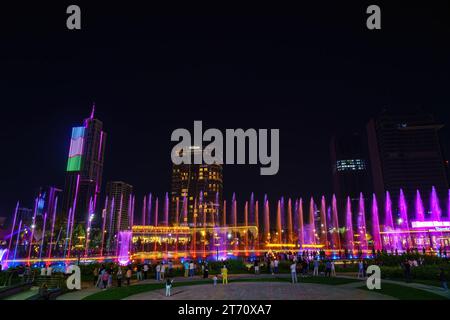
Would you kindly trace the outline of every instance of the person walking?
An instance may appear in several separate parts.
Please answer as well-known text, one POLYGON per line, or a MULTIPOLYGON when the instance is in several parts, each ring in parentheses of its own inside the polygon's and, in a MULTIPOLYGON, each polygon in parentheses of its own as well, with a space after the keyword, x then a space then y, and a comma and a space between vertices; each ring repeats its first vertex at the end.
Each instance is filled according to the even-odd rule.
POLYGON ((314 263, 313 277, 314 276, 318 276, 319 274, 319 262, 317 258, 316 258, 313 263, 314 263))
POLYGON ((297 266, 295 262, 295 260, 290 266, 291 275, 291 279, 293 284, 298 282, 297 273, 297 269, 296 271, 297 266))
POLYGON ((166 280, 165 287, 166 285, 166 297, 170 297, 171 295, 171 288, 173 284, 173 280, 169 279, 171 278, 169 276, 166 280))
POLYGON ((161 280, 161 265, 162 264, 158 263, 155 270, 156 272, 156 280, 159 281, 161 280))
POLYGON ((272 260, 270 260, 269 267, 269 271, 273 276, 274 274, 274 261, 272 260))
POLYGON ((205 264, 203 272, 203 278, 206 279, 209 277, 209 271, 208 266, 209 265, 205 264))
POLYGON ((193 277, 195 273, 195 266, 193 261, 191 261, 189 265, 189 273, 190 277, 193 277))
POLYGON ((117 279, 117 286, 120 287, 122 286, 122 280, 123 276, 122 269, 119 265, 119 267, 116 275, 117 279))
POLYGON ((132 271, 131 267, 132 266, 128 267, 128 269, 126 273, 126 278, 127 284, 129 287, 131 279, 132 275, 132 271))
POLYGON ((186 279, 189 275, 189 262, 187 261, 185 261, 183 265, 184 267, 184 276, 186 279))
POLYGON ((228 270, 226 266, 224 265, 222 269, 221 268, 222 282, 224 284, 228 284, 228 270))
POLYGON ((217 275, 214 275, 213 280, 213 284, 215 288, 217 285, 217 279, 218 281, 217 275))

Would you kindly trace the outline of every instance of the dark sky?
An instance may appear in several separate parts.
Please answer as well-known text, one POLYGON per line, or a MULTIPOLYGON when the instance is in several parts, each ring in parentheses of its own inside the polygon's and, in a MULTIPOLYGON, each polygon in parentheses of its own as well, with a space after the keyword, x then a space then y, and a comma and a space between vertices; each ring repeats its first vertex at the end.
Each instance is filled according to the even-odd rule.
MULTIPOLYGON (((396 1, 398 7, 381 3, 383 30, 369 31, 366 27, 366 4, 348 4, 345 0, 322 5, 278 8, 254 4, 251 8, 192 6, 172 3, 169 7, 143 7, 139 2, 127 1, 120 5, 107 2, 79 3, 82 10, 82 31, 66 30, 66 8, 71 2, 50 5, 40 1, 35 5, 2 6, 0 13, 0 153, 0 216, 10 215, 17 199, 30 206, 38 186, 47 185, 63 186, 71 129, 89 115, 93 100, 97 106, 97 117, 104 122, 104 129, 108 134, 104 180, 124 180, 135 186, 138 196, 151 191, 160 195, 170 190, 170 171, 171 131, 181 127, 192 130, 194 120, 203 120, 204 128, 280 128, 280 172, 275 176, 259 176, 259 166, 224 166, 225 196, 235 191, 239 199, 248 198, 253 190, 261 199, 265 192, 273 199, 280 196, 316 196, 331 193, 331 167, 329 157, 329 140, 334 131, 345 129, 363 129, 369 117, 388 106, 420 107, 435 114, 439 120, 450 126, 450 6, 443 1, 422 1, 422 5, 396 1)), ((448 127, 442 133, 448 146, 448 127)))

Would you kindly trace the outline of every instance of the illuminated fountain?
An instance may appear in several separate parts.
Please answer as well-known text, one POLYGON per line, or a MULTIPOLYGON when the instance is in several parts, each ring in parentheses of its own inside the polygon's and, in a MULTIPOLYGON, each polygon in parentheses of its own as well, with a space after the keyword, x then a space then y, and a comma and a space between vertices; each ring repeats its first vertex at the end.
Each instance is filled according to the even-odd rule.
POLYGON ((431 219, 434 221, 441 221, 441 215, 442 215, 440 206, 439 201, 435 187, 432 187, 431 197, 430 199, 431 219))
POLYGON ((280 244, 282 243, 282 227, 281 202, 282 201, 278 200, 277 207, 277 214, 276 223, 277 233, 276 231, 277 239, 277 243, 280 244))
POLYGON ((287 220, 287 241, 288 243, 292 243, 294 242, 293 235, 293 230, 292 211, 292 205, 290 197, 288 200, 287 220))
POLYGON ((345 231, 346 237, 346 246, 348 250, 352 253, 354 249, 354 238, 353 227, 352 214, 350 197, 347 197, 346 212, 346 233, 345 231))
POLYGON ((373 237, 374 249, 378 251, 382 249, 382 242, 380 232, 379 217, 377 200, 375 194, 373 194, 372 201, 372 235, 373 237))
POLYGON ((302 198, 299 199, 298 210, 298 214, 297 212, 299 224, 298 231, 298 242, 301 247, 304 243, 305 245, 304 236, 304 228, 303 209, 303 202, 302 198))
MULTIPOLYGON (((425 208, 419 190, 409 205, 404 191, 400 189, 394 205, 387 191, 384 206, 379 206, 374 194, 368 209, 362 193, 359 197, 359 205, 354 203, 355 217, 353 217, 351 198, 339 200, 333 195, 329 204, 322 195, 319 209, 311 196, 308 212, 304 212, 303 198, 287 198, 284 209, 284 198, 280 197, 271 209, 267 195, 262 200, 262 214, 260 222, 258 197, 254 194, 239 207, 234 193, 230 205, 216 193, 215 201, 205 202, 202 193, 192 199, 193 203, 185 196, 170 203, 168 193, 164 194, 162 220, 159 219, 159 198, 152 203, 152 194, 143 196, 139 210, 142 214, 138 220, 141 225, 135 225, 136 220, 134 216, 136 199, 133 194, 129 199, 129 205, 126 210, 123 195, 116 205, 127 211, 131 229, 131 240, 124 242, 119 214, 117 223, 113 223, 114 199, 106 199, 97 227, 90 220, 85 223, 86 237, 80 236, 79 225, 74 232, 74 211, 71 206, 68 211, 66 224, 57 232, 55 224, 57 201, 56 197, 53 210, 47 206, 44 212, 39 204, 41 194, 35 200, 35 207, 30 225, 25 225, 18 216, 12 219, 13 228, 6 243, 3 259, 10 265, 21 263, 33 264, 43 262, 47 265, 59 260, 68 264, 78 261, 128 261, 127 254, 131 252, 133 261, 160 259, 223 259, 239 257, 250 258, 269 252, 288 251, 299 253, 324 250, 329 257, 338 258, 340 249, 347 249, 350 256, 356 257, 354 250, 360 251, 363 257, 370 256, 371 252, 386 249, 391 254, 425 248, 427 254, 439 254, 439 249, 450 250, 450 224, 447 211, 441 212, 437 190, 432 188, 429 207, 425 208), (341 227, 338 219, 340 206, 345 212, 341 227), (128 246, 126 255, 123 248, 132 240, 133 246, 128 246), (269 210, 275 210, 272 217, 269 210), (227 208, 230 214, 227 220, 227 208)), ((92 198, 86 215, 92 219, 94 212, 92 198)))
POLYGON ((362 193, 360 193, 359 204, 359 208, 357 220, 358 233, 359 237, 359 248, 362 252, 366 252, 368 248, 368 244, 366 234, 366 230, 365 209, 365 203, 364 198, 362 193))
POLYGON ((316 236, 315 217, 315 207, 314 200, 311 196, 309 210, 309 221, 308 228, 309 232, 307 232, 307 234, 306 243, 311 244, 316 244, 316 236))
POLYGON ((130 247, 131 243, 132 233, 131 231, 120 231, 119 234, 118 240, 119 246, 118 261, 120 265, 124 266, 129 264, 130 258, 130 247))
POLYGON ((416 220, 419 221, 424 221, 425 219, 425 212, 422 199, 419 190, 417 190, 416 193, 416 202, 415 200, 416 206, 416 220))
POLYGON ((324 196, 322 196, 321 200, 320 219, 320 229, 319 227, 320 233, 320 240, 321 244, 324 244, 325 248, 328 248, 328 232, 327 228, 326 207, 326 201, 324 196))
POLYGON ((340 239, 339 228, 338 213, 336 196, 334 195, 333 194, 332 203, 332 231, 333 237, 332 235, 333 244, 333 248, 336 249, 340 250, 341 248, 341 243, 340 239))
POLYGON ((264 197, 263 206, 264 204, 263 211, 263 220, 264 228, 263 239, 264 243, 269 243, 271 239, 270 220, 270 212, 269 203, 267 199, 267 196, 264 197))

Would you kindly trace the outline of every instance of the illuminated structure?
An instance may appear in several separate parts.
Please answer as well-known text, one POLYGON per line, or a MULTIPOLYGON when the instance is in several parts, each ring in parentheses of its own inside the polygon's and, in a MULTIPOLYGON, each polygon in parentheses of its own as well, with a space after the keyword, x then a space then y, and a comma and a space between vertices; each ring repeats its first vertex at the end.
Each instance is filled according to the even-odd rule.
MULTIPOLYGON (((391 191, 391 198, 394 209, 398 209, 400 194, 399 190, 402 189, 406 198, 410 200, 409 207, 413 207, 416 190, 420 185, 421 190, 428 190, 435 186, 440 198, 444 198, 449 187, 444 159, 438 134, 443 125, 437 122, 432 115, 409 108, 408 110, 399 112, 385 111, 370 121, 367 127, 368 137, 368 142, 374 189, 380 205, 383 206, 385 201, 385 190, 391 191)), ((429 203, 429 192, 423 192, 422 197, 425 202, 429 203)), ((409 214, 413 213, 410 209, 409 214)))
POLYGON ((73 128, 72 132, 67 169, 63 200, 63 211, 67 216, 71 211, 71 217, 68 216, 68 220, 74 220, 79 223, 88 221, 91 214, 96 211, 98 197, 101 191, 104 156, 106 137, 106 133, 102 130, 103 126, 102 122, 94 118, 95 106, 94 104, 90 117, 84 120, 83 126, 73 128))
POLYGON ((109 200, 107 204, 106 212, 111 213, 110 220, 106 223, 107 230, 111 230, 113 234, 114 233, 130 229, 131 226, 130 211, 132 205, 133 195, 133 186, 121 181, 113 181, 107 183, 106 190, 107 197, 109 200))
MULTIPOLYGON (((361 193, 357 205, 352 205, 348 196, 345 211, 345 220, 339 221, 335 196, 330 199, 321 197, 318 207, 313 197, 306 203, 301 199, 281 199, 276 202, 274 217, 270 215, 271 209, 268 198, 264 196, 264 209, 259 211, 258 203, 253 194, 240 207, 234 194, 231 202, 211 224, 196 223, 200 216, 202 197, 200 193, 191 217, 188 216, 187 201, 183 201, 179 207, 181 218, 177 224, 160 223, 159 219, 153 219, 151 225, 134 225, 134 197, 130 197, 131 202, 127 213, 131 229, 114 232, 115 240, 103 250, 104 238, 100 249, 89 248, 88 235, 84 246, 85 254, 79 257, 84 261, 99 260, 97 261, 114 260, 123 264, 133 260, 158 259, 212 259, 221 260, 239 256, 245 258, 261 256, 267 252, 288 251, 300 254, 324 250, 327 256, 336 259, 350 259, 370 257, 379 250, 385 250, 389 254, 414 250, 428 254, 438 255, 444 250, 450 250, 450 191, 445 203, 440 201, 437 190, 432 187, 429 204, 422 201, 421 193, 417 190, 413 206, 407 206, 407 199, 401 189, 398 204, 394 206, 390 193, 386 192, 384 205, 380 205, 374 193, 368 201, 361 193), (226 208, 230 213, 230 219, 227 219, 226 208), (195 221, 191 225, 184 222, 189 220, 195 221), (430 211, 429 216, 425 214, 426 210, 430 211), (284 227, 282 220, 287 221, 284 227), (263 221, 261 227, 259 221, 263 221)), ((34 242, 33 251, 30 245, 25 252, 18 250, 19 232, 13 232, 7 251, 3 252, 3 264, 65 261, 70 262, 76 261, 77 257, 70 253, 70 232, 72 225, 68 224, 66 232, 66 248, 64 256, 48 253, 43 245, 46 241, 52 242, 49 237, 34 242)), ((22 228, 22 221, 17 221, 18 230, 24 230, 31 239, 36 235, 44 235, 46 217, 44 213, 43 222, 38 222, 30 228, 22 228)), ((103 211, 103 233, 107 231, 106 224, 115 202, 107 199, 103 211)), ((39 208, 39 196, 35 202, 33 216, 34 222, 39 208)), ((158 201, 154 201, 154 217, 158 217, 158 201)), ((162 210, 168 213, 168 196, 162 210)))
MULTIPOLYGON (((222 200, 223 184, 222 165, 218 164, 195 164, 193 160, 190 164, 173 165, 172 172, 172 189, 170 199, 170 212, 171 222, 176 224, 182 220, 181 213, 181 204, 186 197, 187 203, 187 208, 189 220, 184 222, 190 225, 194 225, 194 210, 197 202, 200 206, 199 219, 195 222, 199 225, 205 223, 209 225, 213 225, 214 216, 217 217, 222 210, 222 200), (198 196, 202 193, 202 199, 198 196)), ((191 146, 187 151, 192 158, 198 153, 204 152, 199 146, 191 146)), ((179 150, 181 155, 184 150, 179 150)))

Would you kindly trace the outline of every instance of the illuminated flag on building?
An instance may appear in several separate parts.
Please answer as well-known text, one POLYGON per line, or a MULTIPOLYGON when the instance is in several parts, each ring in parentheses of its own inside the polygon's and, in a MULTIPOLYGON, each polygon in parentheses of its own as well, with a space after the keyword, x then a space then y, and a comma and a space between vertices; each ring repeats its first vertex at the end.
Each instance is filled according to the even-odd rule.
POLYGON ((81 170, 84 139, 85 131, 85 127, 74 127, 72 130, 72 134, 70 146, 69 157, 67 167, 67 171, 79 171, 81 170))

